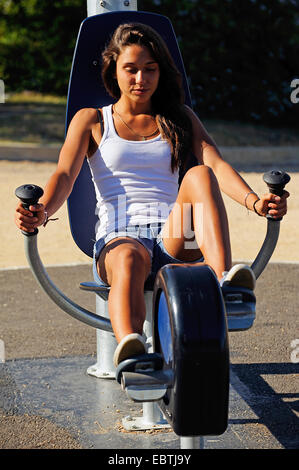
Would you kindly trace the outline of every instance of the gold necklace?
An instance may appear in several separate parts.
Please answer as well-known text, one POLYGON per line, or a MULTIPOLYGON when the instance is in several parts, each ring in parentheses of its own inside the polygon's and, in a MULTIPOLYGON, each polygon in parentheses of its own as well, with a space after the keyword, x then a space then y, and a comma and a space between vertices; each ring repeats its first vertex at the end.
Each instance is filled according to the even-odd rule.
POLYGON ((143 141, 145 141, 149 138, 153 136, 157 133, 158 129, 158 127, 152 134, 144 136, 137 133, 124 121, 122 117, 116 110, 115 106, 113 106, 113 109, 114 111, 118 116, 126 127, 135 135, 141 138, 142 138, 143 141))

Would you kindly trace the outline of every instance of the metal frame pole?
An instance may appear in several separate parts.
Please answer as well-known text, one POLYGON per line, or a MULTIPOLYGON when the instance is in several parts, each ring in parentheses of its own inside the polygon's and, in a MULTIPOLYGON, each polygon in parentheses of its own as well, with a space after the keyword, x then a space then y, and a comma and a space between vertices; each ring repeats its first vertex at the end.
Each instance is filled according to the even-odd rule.
POLYGON ((204 437, 202 436, 198 436, 182 437, 181 435, 180 440, 180 448, 183 449, 203 449, 204 447, 204 437))
MULTIPOLYGON (((114 334, 97 328, 97 362, 88 368, 87 373, 98 378, 115 378, 115 368, 113 364, 113 354, 117 344, 114 334)), ((123 419, 123 424, 126 429, 148 429, 169 427, 168 423, 156 402, 145 402, 143 405, 143 417, 135 418, 128 417, 123 419), (138 424, 135 420, 138 419, 138 424)), ((137 0, 109 0, 105 1, 93 0, 87 0, 87 12, 89 16, 106 13, 114 11, 137 11, 137 0)), ((152 292, 145 292, 146 312, 147 317, 144 324, 144 334, 147 339, 150 353, 152 350, 152 292)), ((96 313, 100 316, 109 319, 107 301, 103 300, 97 295, 96 304, 96 313)))
POLYGON ((106 13, 114 11, 137 11, 137 0, 87 0, 87 16, 93 16, 99 14, 106 13))
MULTIPOLYGON (((102 378, 111 379, 115 378, 115 368, 113 364, 113 354, 117 344, 114 334, 104 331, 101 329, 96 329, 97 339, 97 362, 88 368, 87 373, 98 378, 102 378)), ((137 11, 137 0, 87 0, 87 17, 114 11, 137 11)), ((100 317, 109 319, 108 307, 107 302, 98 296, 96 298, 96 312, 100 317)))

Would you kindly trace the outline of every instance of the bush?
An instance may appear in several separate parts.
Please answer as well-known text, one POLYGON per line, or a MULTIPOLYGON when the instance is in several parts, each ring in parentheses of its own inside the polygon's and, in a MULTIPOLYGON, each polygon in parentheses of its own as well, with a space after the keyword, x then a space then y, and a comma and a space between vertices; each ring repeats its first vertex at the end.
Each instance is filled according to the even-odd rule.
MULTIPOLYGON (((246 121, 283 126, 294 126, 298 124, 299 107, 290 101, 292 79, 298 78, 299 36, 299 18, 297 0, 192 0, 138 0, 139 11, 150 11, 163 14, 171 19, 180 45, 190 83, 195 110, 206 118, 215 118, 246 121)), ((5 82, 7 92, 25 89, 66 96, 73 53, 80 23, 86 16, 86 2, 82 0, 23 0, 16 2, 9 0, 0 0, 0 76, 5 82)))
POLYGON ((66 95, 74 48, 78 31, 81 22, 86 16, 86 7, 81 0, 62 0, 58 1, 38 0, 21 0, 17 2, 4 0, 0 0, 0 76, 5 82, 7 92, 11 91, 32 90, 40 92, 62 95, 66 95))
POLYGON ((148 11, 157 11, 157 5, 161 13, 173 19, 174 28, 180 45, 190 83, 195 108, 200 114, 210 118, 235 119, 280 125, 298 125, 299 105, 295 106, 290 99, 291 91, 290 84, 295 77, 299 77, 298 63, 299 51, 299 13, 297 0, 184 0, 139 0, 139 8, 148 11))

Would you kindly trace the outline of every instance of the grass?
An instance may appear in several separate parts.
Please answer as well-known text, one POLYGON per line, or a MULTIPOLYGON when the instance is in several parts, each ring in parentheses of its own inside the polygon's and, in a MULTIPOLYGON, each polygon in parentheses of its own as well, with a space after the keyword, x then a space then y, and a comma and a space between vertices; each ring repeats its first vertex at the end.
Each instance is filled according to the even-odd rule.
MULTIPOLYGON (((38 93, 25 91, 21 93, 13 93, 6 97, 6 102, 0 105, 0 143, 6 142, 31 143, 43 145, 61 145, 64 139, 65 114, 66 110, 66 98, 48 95, 42 95, 38 93)), ((299 134, 293 129, 281 128, 279 129, 238 122, 232 122, 216 120, 206 120, 202 116, 202 121, 210 134, 212 136, 219 147, 230 146, 299 146, 299 134)))
POLYGON ((66 106, 66 98, 48 95, 43 95, 33 92, 24 92, 9 95, 4 103, 0 107, 0 126, 1 130, 0 137, 0 141, 5 142, 11 142, 32 143, 44 145, 55 144, 61 144, 64 139, 64 129, 66 106))
POLYGON ((202 120, 207 130, 216 142, 218 146, 254 146, 252 147, 269 146, 273 147, 280 146, 299 146, 299 135, 297 130, 285 128, 274 128, 247 123, 213 120, 202 120))
POLYGON ((31 91, 25 91, 19 92, 12 93, 7 96, 6 103, 17 103, 21 104, 30 103, 34 103, 41 104, 39 103, 58 104, 65 105, 67 100, 66 101, 66 97, 54 96, 56 95, 42 94, 37 92, 31 91))

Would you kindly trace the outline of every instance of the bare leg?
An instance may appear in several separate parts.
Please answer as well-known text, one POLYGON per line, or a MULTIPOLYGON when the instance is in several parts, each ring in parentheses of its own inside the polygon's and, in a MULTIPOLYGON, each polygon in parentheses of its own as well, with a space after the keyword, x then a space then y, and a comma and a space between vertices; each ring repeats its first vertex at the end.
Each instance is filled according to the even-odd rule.
POLYGON ((151 263, 149 254, 145 248, 138 242, 133 239, 125 238, 118 238, 107 244, 100 256, 98 263, 98 268, 101 278, 111 286, 108 303, 109 314, 114 333, 118 343, 124 337, 131 333, 137 333, 142 334, 143 326, 146 314, 146 310, 144 296, 144 283, 150 271, 151 263))
MULTIPOLYGON (((223 271, 228 271, 231 266, 231 255, 227 217, 224 205, 216 178, 211 169, 202 165, 189 170, 182 182, 176 203, 180 210, 173 209, 163 229, 163 240, 166 250, 174 257, 183 261, 192 261, 198 259, 203 255, 206 263, 213 268, 220 281, 223 271), (182 216, 185 204, 190 210, 198 249, 186 249, 184 233, 186 222, 182 216), (202 211, 202 217, 198 218, 197 214, 202 211), (177 236, 180 228, 181 236, 177 236)), ((98 268, 101 278, 111 286, 108 304, 110 318, 115 335, 118 342, 127 335, 131 333, 137 333, 141 334, 146 314, 144 296, 144 283, 150 271, 151 262, 149 254, 145 248, 136 240, 128 238, 119 238, 109 242, 102 252, 98 262, 98 268)))
POLYGON ((163 240, 166 250, 175 258, 186 261, 190 259, 190 250, 186 250, 186 237, 184 236, 186 224, 186 220, 182 215, 185 209, 189 207, 189 211, 193 218, 193 226, 198 249, 194 251, 194 260, 199 259, 201 254, 204 256, 205 264, 211 265, 219 281, 222 277, 222 272, 230 269, 231 265, 231 249, 230 244, 228 222, 225 208, 216 177, 211 169, 204 165, 200 165, 189 170, 183 179, 175 206, 168 219, 163 230, 163 240), (178 227, 181 227, 181 237, 178 236, 178 227))

